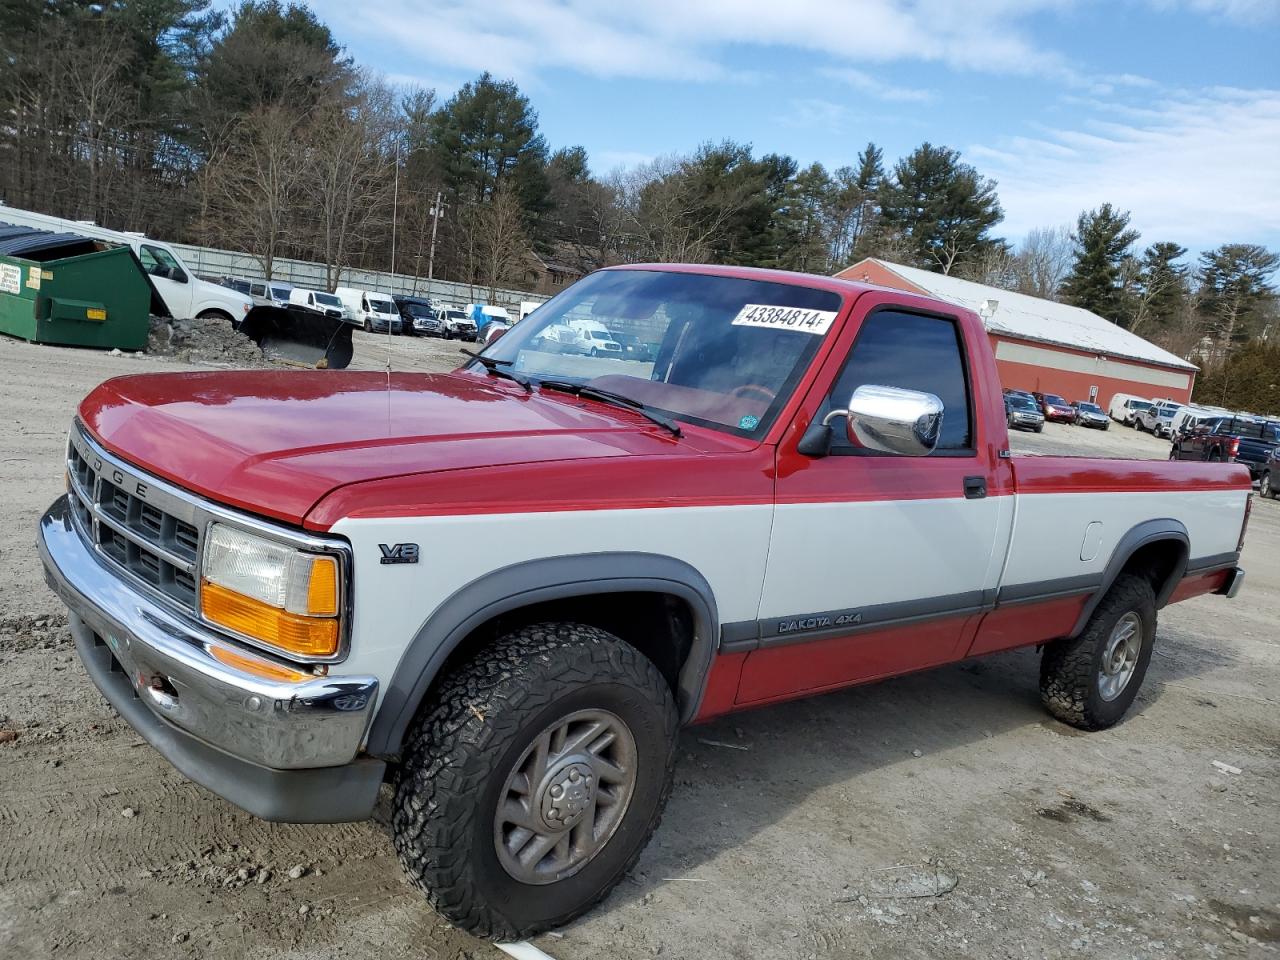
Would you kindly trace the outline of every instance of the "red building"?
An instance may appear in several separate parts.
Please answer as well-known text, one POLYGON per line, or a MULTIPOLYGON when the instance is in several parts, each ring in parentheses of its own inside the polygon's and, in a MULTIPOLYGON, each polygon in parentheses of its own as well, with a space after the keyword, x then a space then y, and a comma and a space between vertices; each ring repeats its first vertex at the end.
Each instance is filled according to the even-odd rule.
POLYGON ((1087 310, 920 269, 869 258, 838 272, 838 277, 929 295, 972 309, 983 318, 996 358, 1003 387, 1057 394, 1068 400, 1093 400, 1106 410, 1114 393, 1125 393, 1147 398, 1167 398, 1184 403, 1189 401, 1198 367, 1087 310))

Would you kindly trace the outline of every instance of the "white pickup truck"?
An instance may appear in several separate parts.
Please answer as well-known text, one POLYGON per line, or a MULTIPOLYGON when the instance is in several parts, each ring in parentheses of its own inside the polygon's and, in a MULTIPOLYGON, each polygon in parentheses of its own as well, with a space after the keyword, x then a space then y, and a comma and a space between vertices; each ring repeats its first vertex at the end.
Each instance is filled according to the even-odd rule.
POLYGON ((996 364, 978 315, 945 302, 835 279, 737 268, 663 266, 605 269, 573 285, 453 374, 242 372, 162 374, 110 379, 82 401, 68 442, 67 490, 40 521, 38 540, 48 581, 69 606, 72 632, 86 670, 121 715, 187 776, 262 818, 317 822, 367 818, 390 780, 394 845, 408 874, 447 919, 480 935, 514 940, 579 916, 619 883, 657 827, 670 788, 680 725, 1016 647, 1038 646, 1040 698, 1054 718, 1088 731, 1118 723, 1137 695, 1153 652, 1160 608, 1200 594, 1235 595, 1251 496, 1248 469, 1240 464, 1011 456, 996 364), (652 362, 622 361, 540 349, 545 328, 590 319, 657 345, 652 362))
POLYGON ((140 234, 116 231, 90 224, 17 209, 0 204, 0 221, 57 232, 67 232, 128 246, 133 250, 174 319, 217 318, 237 323, 244 319, 255 304, 250 296, 225 286, 200 279, 183 261, 175 249, 168 244, 148 238, 140 234))

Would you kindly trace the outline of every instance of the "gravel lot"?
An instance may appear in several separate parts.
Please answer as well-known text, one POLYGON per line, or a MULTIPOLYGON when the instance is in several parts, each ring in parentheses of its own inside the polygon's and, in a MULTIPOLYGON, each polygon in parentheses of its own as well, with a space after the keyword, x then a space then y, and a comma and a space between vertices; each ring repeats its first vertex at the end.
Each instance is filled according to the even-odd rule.
MULTIPOLYGON (((1244 562, 1250 577, 1239 599, 1200 598, 1164 611, 1147 684, 1130 718, 1112 731, 1087 736, 1050 720, 1038 705, 1036 653, 1016 652, 734 717, 684 732, 675 791, 662 827, 631 877, 592 915, 537 946, 560 959, 667 957, 1052 957, 1127 958, 1274 956, 1280 937, 1280 694, 1280 502, 1256 501, 1244 562), (942 896, 910 897, 924 881, 950 886, 942 896), (1221 774, 1216 759, 1243 771, 1221 774)), ((77 664, 61 608, 44 586, 31 536, 38 514, 62 491, 61 454, 72 411, 86 390, 114 375, 183 368, 170 361, 28 345, 0 338, 0 611, 0 957, 145 958, 497 958, 496 949, 445 927, 402 878, 387 836, 385 809, 367 824, 304 827, 259 823, 186 781, 115 717, 77 664)), ((1105 432, 1049 425, 1042 435, 1017 434, 1018 452, 1165 457, 1168 444, 1117 426, 1105 432)), ((395 369, 450 369, 458 344, 394 338, 390 344, 395 369)), ((357 333, 357 369, 384 367, 386 339, 357 333)))

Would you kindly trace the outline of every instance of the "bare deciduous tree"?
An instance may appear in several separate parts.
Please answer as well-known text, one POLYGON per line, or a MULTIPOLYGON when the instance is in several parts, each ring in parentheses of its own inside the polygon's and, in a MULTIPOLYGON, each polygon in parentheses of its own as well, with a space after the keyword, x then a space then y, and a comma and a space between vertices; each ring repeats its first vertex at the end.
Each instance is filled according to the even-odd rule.
POLYGON ((209 192, 206 227, 209 234, 236 249, 248 250, 260 263, 266 278, 271 279, 275 262, 287 242, 291 216, 305 172, 302 144, 303 121, 291 111, 278 106, 261 109, 249 115, 241 122, 223 150, 209 161, 205 187, 209 192))

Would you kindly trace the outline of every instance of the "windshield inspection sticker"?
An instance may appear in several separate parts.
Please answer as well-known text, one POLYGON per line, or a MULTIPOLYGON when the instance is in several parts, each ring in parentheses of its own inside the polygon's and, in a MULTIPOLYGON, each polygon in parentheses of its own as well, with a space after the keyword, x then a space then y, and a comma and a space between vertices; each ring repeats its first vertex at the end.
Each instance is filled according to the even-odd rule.
POLYGON ((746 304, 731 322, 732 325, 757 327, 798 331, 818 335, 825 335, 837 315, 836 311, 823 311, 801 308, 755 304, 746 304))

